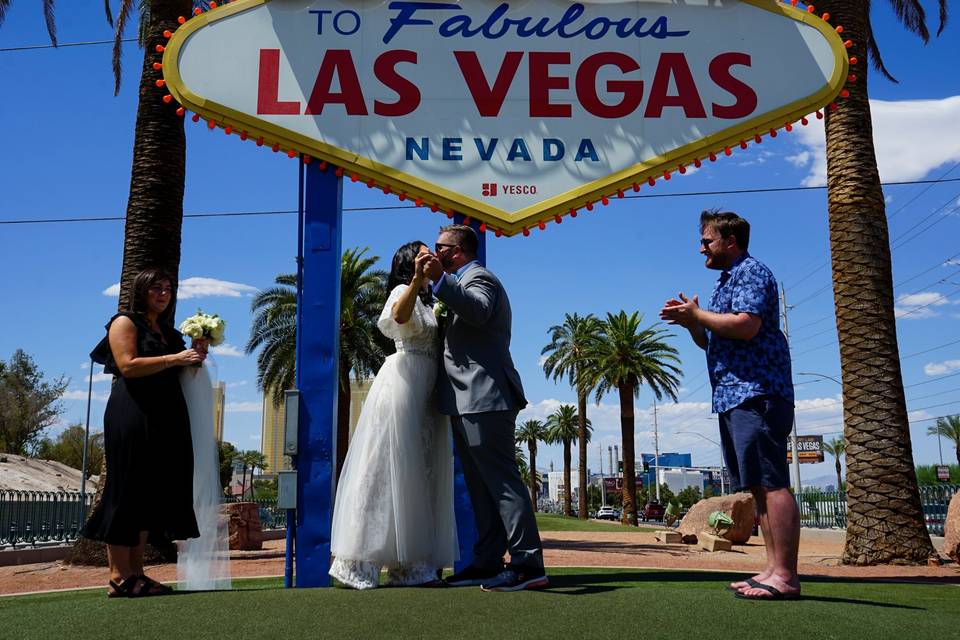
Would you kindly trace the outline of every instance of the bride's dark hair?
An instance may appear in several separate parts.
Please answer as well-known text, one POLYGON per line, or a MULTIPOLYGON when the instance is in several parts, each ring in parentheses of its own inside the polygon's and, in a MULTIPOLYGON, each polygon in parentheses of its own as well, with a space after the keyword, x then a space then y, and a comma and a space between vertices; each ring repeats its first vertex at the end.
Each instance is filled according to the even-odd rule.
MULTIPOLYGON (((401 284, 409 285, 415 273, 415 261, 421 247, 428 246, 421 241, 414 241, 403 245, 398 249, 393 258, 391 271, 387 281, 387 289, 389 293, 397 286, 401 284)), ((428 286, 425 291, 420 291, 419 296, 422 302, 427 305, 433 305, 432 288, 428 286)))

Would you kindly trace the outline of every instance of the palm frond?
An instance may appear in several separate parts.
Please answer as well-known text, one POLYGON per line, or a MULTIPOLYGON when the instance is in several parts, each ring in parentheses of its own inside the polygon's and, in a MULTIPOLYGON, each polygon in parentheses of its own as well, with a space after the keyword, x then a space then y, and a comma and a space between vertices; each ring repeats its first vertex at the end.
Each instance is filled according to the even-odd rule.
POLYGON ((55 16, 54 6, 56 2, 53 0, 44 0, 43 7, 43 12, 47 30, 50 40, 54 47, 56 47, 58 43, 57 42, 55 16))
POLYGON ((115 80, 115 96, 119 94, 121 84, 122 72, 122 65, 121 61, 122 55, 123 38, 127 22, 133 9, 133 0, 121 0, 117 16, 114 37, 114 41, 112 53, 112 63, 115 80))

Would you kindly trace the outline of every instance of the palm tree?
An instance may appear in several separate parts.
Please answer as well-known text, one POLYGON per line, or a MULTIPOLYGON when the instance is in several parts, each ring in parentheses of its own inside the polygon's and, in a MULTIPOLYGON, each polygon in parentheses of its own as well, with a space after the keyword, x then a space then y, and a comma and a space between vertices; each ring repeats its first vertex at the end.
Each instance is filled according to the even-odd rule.
POLYGON ((592 387, 596 387, 595 399, 598 404, 605 395, 613 391, 619 393, 624 472, 622 522, 637 525, 634 436, 635 430, 634 401, 642 384, 648 386, 659 401, 665 395, 675 401, 682 374, 676 349, 664 341, 673 335, 655 325, 641 329, 642 315, 636 312, 628 316, 622 309, 617 315, 609 313, 602 323, 600 337, 592 346, 588 358, 588 367, 584 374, 592 387))
POLYGON ((275 279, 276 286, 258 292, 251 304, 251 311, 254 316, 249 339, 245 349, 247 354, 251 354, 259 348, 263 347, 257 357, 258 385, 276 408, 283 402, 284 391, 295 387, 296 329, 297 310, 296 303, 296 274, 280 274, 275 279))
POLYGON ((823 444, 824 450, 835 458, 835 466, 837 477, 837 483, 836 487, 838 492, 843 492, 844 488, 842 478, 842 471, 840 457, 844 455, 845 449, 845 443, 842 437, 840 438, 834 438, 829 442, 823 444))
POLYGON ((942 436, 954 442, 958 464, 960 464, 960 414, 938 418, 936 425, 928 428, 928 435, 942 436))
POLYGON ((521 478, 524 482, 529 483, 531 479, 530 468, 529 468, 522 448, 519 443, 515 443, 515 458, 521 478))
MULTIPOLYGON (((843 563, 861 565, 910 562, 923 563, 936 556, 925 525, 914 468, 896 333, 888 230, 884 198, 877 167, 868 94, 868 64, 858 64, 851 69, 856 78, 849 86, 849 97, 835 110, 826 111, 826 139, 828 202, 833 281, 843 386, 847 479, 848 524, 843 563)), ((830 12, 832 23, 843 26, 843 37, 854 41, 849 53, 863 61, 868 57, 883 76, 892 79, 883 61, 871 26, 871 0, 824 0, 816 3, 817 12, 830 12)), ((907 30, 928 42, 929 37, 925 12, 919 0, 889 0, 896 16, 907 30)), ((947 16, 946 0, 939 0, 940 34, 947 16)))
POLYGON ((516 431, 515 438, 518 445, 522 444, 526 444, 529 452, 529 468, 533 472, 529 474, 528 481, 529 490, 534 511, 537 511, 537 481, 536 466, 537 442, 546 439, 546 432, 543 423, 537 420, 526 420, 516 431))
MULTIPOLYGON (((349 433, 350 411, 350 371, 354 372, 357 379, 368 377, 378 370, 393 344, 377 330, 377 321, 387 296, 385 272, 371 269, 379 257, 363 257, 368 248, 354 248, 343 252, 341 268, 341 291, 337 443, 337 478, 345 458, 349 433)), ((296 329, 296 275, 284 274, 276 277, 276 286, 259 292, 251 303, 254 319, 246 349, 248 354, 262 347, 257 359, 259 387, 277 407, 283 400, 283 391, 295 387, 296 329)))
MULTIPOLYGON (((581 437, 579 428, 580 420, 575 408, 571 405, 564 404, 559 407, 556 412, 548 417, 545 424, 546 436, 546 442, 553 444, 563 443, 564 483, 563 503, 564 515, 572 516, 571 499, 571 443, 581 437)), ((586 436, 589 441, 592 426, 590 421, 586 419, 586 436)))
POLYGON ((566 376, 571 387, 576 388, 578 401, 579 485, 578 515, 580 519, 588 519, 587 490, 587 435, 586 431, 587 417, 586 410, 587 398, 592 388, 586 385, 585 377, 581 373, 586 365, 586 356, 589 352, 590 345, 597 339, 600 329, 600 321, 592 314, 582 317, 575 314, 565 314, 564 323, 550 328, 551 342, 543 348, 541 355, 548 355, 543 365, 544 372, 548 378, 552 377, 554 381, 566 376))

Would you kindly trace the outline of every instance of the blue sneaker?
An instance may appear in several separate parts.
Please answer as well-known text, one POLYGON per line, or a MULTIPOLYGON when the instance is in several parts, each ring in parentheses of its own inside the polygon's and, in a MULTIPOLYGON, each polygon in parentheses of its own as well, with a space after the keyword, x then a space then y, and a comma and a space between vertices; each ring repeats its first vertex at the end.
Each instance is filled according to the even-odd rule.
POLYGON ((546 587, 549 583, 543 567, 508 565, 500 574, 491 580, 484 581, 481 585, 481 590, 489 592, 508 592, 546 587))

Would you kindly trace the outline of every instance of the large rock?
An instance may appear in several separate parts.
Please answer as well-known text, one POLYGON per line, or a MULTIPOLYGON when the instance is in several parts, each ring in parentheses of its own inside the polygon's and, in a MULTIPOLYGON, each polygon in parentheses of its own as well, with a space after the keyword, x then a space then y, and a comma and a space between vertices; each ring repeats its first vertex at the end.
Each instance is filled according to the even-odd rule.
POLYGON ((944 551, 954 561, 960 563, 960 493, 956 493, 952 498, 949 505, 945 523, 945 532, 944 551))
POLYGON ((221 514, 226 513, 229 517, 229 550, 261 550, 263 539, 258 504, 253 502, 224 503, 221 507, 221 514))
POLYGON ((734 525, 721 535, 735 544, 742 544, 747 542, 751 536, 753 530, 755 517, 755 506, 753 496, 749 493, 737 493, 731 495, 708 498, 701 500, 692 506, 681 522, 679 528, 683 542, 692 544, 697 542, 697 536, 701 530, 712 531, 712 527, 708 524, 708 516, 715 511, 723 511, 734 520, 734 525))

